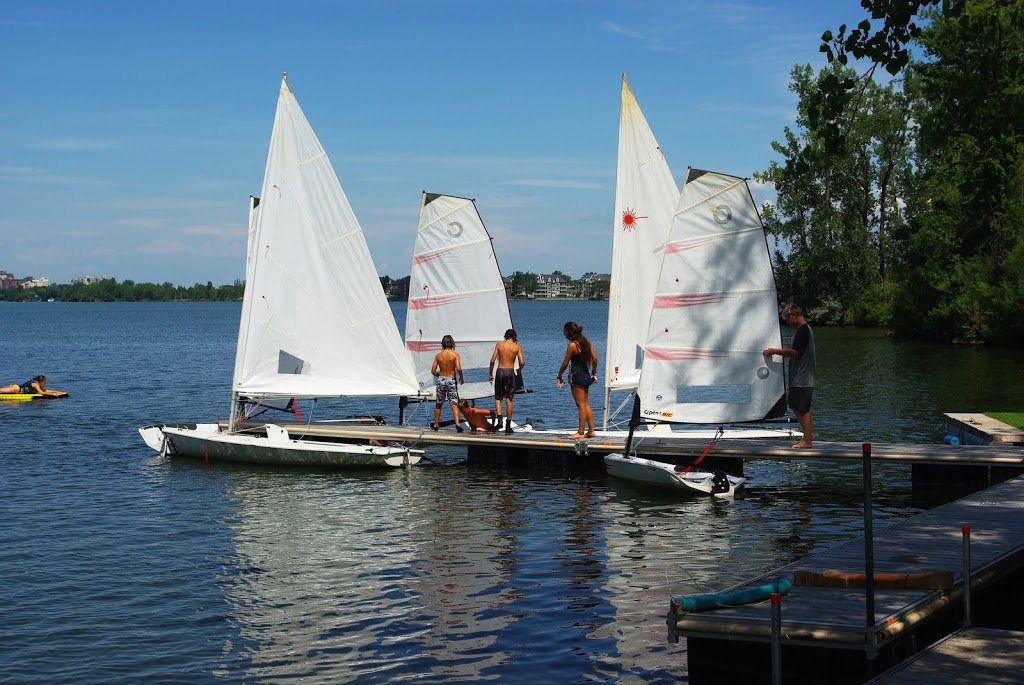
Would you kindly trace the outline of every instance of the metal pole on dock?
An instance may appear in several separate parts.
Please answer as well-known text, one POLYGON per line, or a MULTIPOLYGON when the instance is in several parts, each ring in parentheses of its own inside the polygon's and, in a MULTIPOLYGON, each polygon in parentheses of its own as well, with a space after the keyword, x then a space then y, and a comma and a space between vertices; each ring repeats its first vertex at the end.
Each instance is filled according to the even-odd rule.
POLYGON ((873 543, 872 479, 871 470, 871 443, 862 443, 863 465, 864 501, 864 534, 865 556, 865 574, 866 650, 866 658, 872 663, 876 657, 875 632, 874 628, 875 620, 874 572, 873 543))
POLYGON ((969 525, 962 526, 963 542, 963 586, 964 608, 964 627, 970 627, 972 622, 971 611, 971 562, 970 539, 971 529, 969 525))
POLYGON ((781 607, 782 597, 781 593, 771 593, 770 597, 771 613, 771 649, 772 671, 772 685, 782 685, 781 646, 781 607))

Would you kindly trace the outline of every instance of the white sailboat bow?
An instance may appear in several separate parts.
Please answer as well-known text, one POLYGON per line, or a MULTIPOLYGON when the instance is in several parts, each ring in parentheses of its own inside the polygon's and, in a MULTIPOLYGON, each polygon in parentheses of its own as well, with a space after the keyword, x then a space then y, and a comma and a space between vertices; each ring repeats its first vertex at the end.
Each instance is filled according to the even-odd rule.
POLYGON ((455 341, 467 382, 457 388, 461 399, 477 399, 493 395, 493 387, 488 380, 487 372, 495 344, 501 341, 512 324, 505 288, 489 234, 473 200, 423 192, 410 278, 405 344, 412 356, 419 390, 422 395, 433 398, 435 387, 431 370, 433 359, 441 349, 441 338, 450 334, 455 341))
POLYGON ((638 384, 643 355, 642 350, 662 260, 662 251, 668 237, 679 196, 679 191, 663 154, 623 74, 622 78, 613 233, 611 277, 608 310, 607 353, 603 362, 605 371, 604 426, 608 424, 610 392, 617 390, 633 390, 638 384))
POLYGON ((364 235, 325 152, 290 90, 286 76, 282 78, 261 197, 250 202, 246 276, 233 379, 231 417, 226 431, 214 424, 149 426, 139 429, 147 443, 163 452, 203 458, 259 463, 346 466, 393 466, 414 464, 423 452, 397 446, 361 445, 303 439, 300 427, 286 428, 271 424, 236 432, 235 410, 240 401, 330 397, 405 396, 419 392, 411 358, 406 352, 371 258, 364 235))

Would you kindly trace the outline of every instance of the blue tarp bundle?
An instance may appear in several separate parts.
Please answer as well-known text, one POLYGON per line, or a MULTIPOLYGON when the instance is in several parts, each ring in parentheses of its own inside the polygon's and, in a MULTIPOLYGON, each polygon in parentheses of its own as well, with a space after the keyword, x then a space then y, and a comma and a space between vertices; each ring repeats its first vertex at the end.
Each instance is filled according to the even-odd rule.
POLYGON ((773 583, 731 592, 682 597, 677 597, 673 599, 685 613, 706 611, 721 608, 738 606, 763 601, 769 599, 772 593, 788 594, 793 584, 787 579, 781 578, 773 583))

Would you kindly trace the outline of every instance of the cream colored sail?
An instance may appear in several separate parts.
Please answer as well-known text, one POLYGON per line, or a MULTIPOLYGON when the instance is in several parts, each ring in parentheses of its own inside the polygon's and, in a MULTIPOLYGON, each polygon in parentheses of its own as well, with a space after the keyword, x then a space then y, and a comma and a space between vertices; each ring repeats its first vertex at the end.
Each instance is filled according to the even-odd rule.
POLYGON ((461 399, 479 399, 493 394, 493 387, 488 380, 488 367, 495 345, 512 325, 506 293, 489 234, 473 200, 423 192, 410 278, 410 285, 406 323, 406 345, 413 357, 417 379, 422 393, 432 397, 434 390, 434 379, 431 373, 432 360, 441 349, 441 339, 450 334, 455 341, 467 383, 458 387, 461 399))
POLYGON ((607 352, 602 364, 605 371, 605 423, 607 423, 609 393, 614 390, 631 390, 637 386, 642 359, 642 349, 662 258, 662 249, 670 230, 679 192, 664 156, 623 75, 621 89, 618 153, 613 231, 611 279, 609 296, 607 352))
POLYGON ((261 197, 251 213, 245 288, 234 372, 233 393, 251 397, 394 396, 415 394, 418 389, 413 367, 382 289, 362 231, 325 152, 299 106, 284 77, 281 84, 261 197))
POLYGON ((752 197, 744 179, 722 174, 690 169, 683 187, 662 263, 645 343, 645 355, 638 392, 643 417, 679 423, 724 423, 762 420, 785 415, 785 392, 781 357, 766 360, 761 353, 767 347, 782 347, 776 286, 766 236, 752 197))

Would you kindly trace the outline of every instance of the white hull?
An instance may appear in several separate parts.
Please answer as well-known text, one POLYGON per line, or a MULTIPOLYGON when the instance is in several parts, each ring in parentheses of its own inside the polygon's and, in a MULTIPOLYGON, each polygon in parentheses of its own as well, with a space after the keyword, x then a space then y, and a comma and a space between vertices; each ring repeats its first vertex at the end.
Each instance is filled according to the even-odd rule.
POLYGON ((738 476, 726 475, 726 480, 716 487, 715 474, 707 471, 691 471, 683 473, 677 472, 675 465, 637 457, 625 457, 621 454, 614 453, 606 456, 604 462, 609 475, 636 483, 648 484, 723 497, 733 497, 736 489, 742 487, 746 479, 738 476))
POLYGON ((147 426, 138 430, 147 444, 162 453, 209 460, 266 465, 350 467, 401 467, 419 463, 423 451, 384 445, 364 445, 292 439, 285 429, 271 424, 266 425, 267 436, 221 432, 215 424, 199 424, 194 427, 166 426, 147 426))

